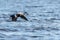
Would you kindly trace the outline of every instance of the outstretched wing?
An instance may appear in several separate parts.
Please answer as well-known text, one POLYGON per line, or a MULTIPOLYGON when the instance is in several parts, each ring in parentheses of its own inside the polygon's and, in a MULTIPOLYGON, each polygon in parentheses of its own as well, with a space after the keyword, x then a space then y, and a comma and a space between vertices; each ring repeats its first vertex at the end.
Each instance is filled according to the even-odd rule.
POLYGON ((28 19, 23 15, 19 16, 22 18, 23 18, 23 19, 28 21, 28 19))

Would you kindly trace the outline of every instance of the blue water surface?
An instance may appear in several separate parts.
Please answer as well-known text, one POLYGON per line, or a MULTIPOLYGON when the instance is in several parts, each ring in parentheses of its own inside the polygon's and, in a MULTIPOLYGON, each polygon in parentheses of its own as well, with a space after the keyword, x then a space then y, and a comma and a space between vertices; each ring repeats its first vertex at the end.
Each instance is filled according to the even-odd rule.
POLYGON ((0 40, 60 40, 60 0, 0 0, 0 40), (19 19, 15 22, 11 21, 10 16, 10 15, 15 14, 17 13, 15 12, 25 12, 29 13, 25 15, 29 21, 26 21, 20 18, 17 18, 19 19))

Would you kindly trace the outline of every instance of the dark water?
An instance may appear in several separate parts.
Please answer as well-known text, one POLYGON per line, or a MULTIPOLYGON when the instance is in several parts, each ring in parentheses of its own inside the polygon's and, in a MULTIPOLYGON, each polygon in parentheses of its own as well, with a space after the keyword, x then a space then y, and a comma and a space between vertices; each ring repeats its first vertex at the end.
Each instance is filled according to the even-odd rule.
POLYGON ((60 37, 59 39, 60 35, 60 0, 0 0, 0 40, 60 40, 60 37), (17 13, 15 12, 25 12, 29 13, 24 15, 28 18, 29 21, 26 21, 20 18, 17 18, 19 19, 15 22, 12 22, 10 19, 10 15, 15 14, 17 13))

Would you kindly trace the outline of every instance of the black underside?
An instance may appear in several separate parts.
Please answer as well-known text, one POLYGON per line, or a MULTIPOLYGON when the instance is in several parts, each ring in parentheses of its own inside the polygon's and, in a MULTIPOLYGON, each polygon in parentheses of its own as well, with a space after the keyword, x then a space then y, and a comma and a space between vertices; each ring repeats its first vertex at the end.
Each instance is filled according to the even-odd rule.
POLYGON ((15 15, 11 15, 10 17, 12 18, 12 21, 17 21, 17 17, 16 19, 15 15))

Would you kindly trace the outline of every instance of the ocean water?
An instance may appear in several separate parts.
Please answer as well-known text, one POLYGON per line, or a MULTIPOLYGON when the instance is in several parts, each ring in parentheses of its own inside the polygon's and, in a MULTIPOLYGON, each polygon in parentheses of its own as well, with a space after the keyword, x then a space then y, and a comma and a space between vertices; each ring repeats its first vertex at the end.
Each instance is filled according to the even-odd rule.
POLYGON ((60 40, 60 0, 0 0, 0 40, 60 40), (15 22, 11 21, 10 16, 10 15, 15 14, 17 13, 15 12, 26 12, 29 14, 25 14, 25 15, 29 21, 26 21, 20 18, 17 18, 19 19, 15 22))

